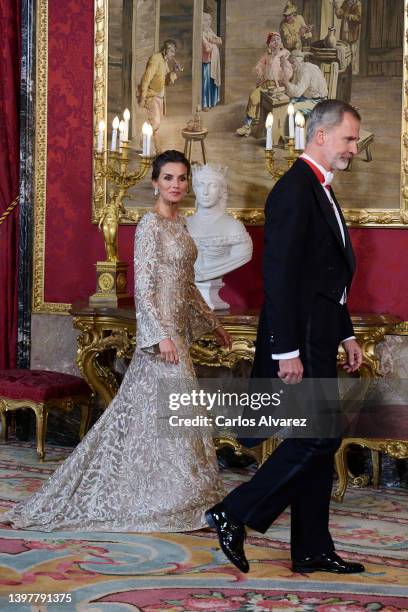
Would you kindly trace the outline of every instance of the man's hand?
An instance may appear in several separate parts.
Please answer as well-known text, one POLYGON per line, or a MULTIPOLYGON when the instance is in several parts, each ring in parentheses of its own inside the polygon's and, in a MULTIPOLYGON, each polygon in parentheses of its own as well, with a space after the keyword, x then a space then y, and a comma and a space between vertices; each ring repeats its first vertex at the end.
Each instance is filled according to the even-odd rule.
POLYGON ((356 371, 361 366, 362 362, 362 350, 359 345, 355 339, 350 339, 343 342, 343 346, 347 356, 347 360, 343 367, 343 368, 347 373, 351 373, 356 371))
POLYGON ((174 343, 169 337, 159 342, 160 356, 162 360, 169 363, 173 363, 177 365, 179 362, 179 358, 177 349, 174 343))
POLYGON ((219 326, 213 330, 213 332, 219 345, 222 346, 226 347, 230 349, 232 348, 232 340, 230 336, 226 330, 221 326, 219 326))
POLYGON ((299 33, 302 37, 303 36, 306 34, 311 33, 314 26, 312 25, 305 25, 300 28, 299 33))
POLYGON ((176 73, 174 72, 170 72, 169 75, 169 81, 172 86, 178 78, 176 73))
POLYGON ((286 384, 297 384, 301 382, 303 377, 303 366, 301 361, 299 357, 289 359, 283 359, 279 360, 279 368, 278 375, 281 380, 286 384))

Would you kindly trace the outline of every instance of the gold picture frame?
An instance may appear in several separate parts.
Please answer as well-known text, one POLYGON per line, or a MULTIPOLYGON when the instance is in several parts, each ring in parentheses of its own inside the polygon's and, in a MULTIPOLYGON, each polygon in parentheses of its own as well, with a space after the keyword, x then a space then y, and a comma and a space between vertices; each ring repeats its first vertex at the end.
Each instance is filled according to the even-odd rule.
MULTIPOLYGON (((407 53, 408 19, 408 1, 404 0, 404 27, 402 93, 401 136, 401 159, 395 162, 400 164, 400 178, 399 201, 394 208, 369 207, 359 208, 347 208, 343 209, 348 224, 353 227, 398 227, 402 228, 408 226, 408 185, 407 181, 408 171, 408 134, 407 130, 408 114, 408 57, 407 53)), ((95 67, 94 90, 94 123, 95 143, 99 121, 103 118, 106 126, 108 113, 107 105, 108 97, 108 57, 109 35, 109 0, 95 0, 95 67)), ((94 164, 94 184, 92 214, 92 220, 95 224, 106 197, 106 186, 105 179, 96 173, 94 164)), ((229 211, 234 217, 238 218, 248 225, 262 225, 264 220, 263 208, 249 208, 229 207, 229 211)), ((127 207, 127 214, 121 222, 127 224, 136 223, 148 209, 143 207, 127 207)), ((191 0, 194 7, 203 5, 203 0, 191 0)), ((187 209, 187 215, 193 210, 187 209)), ((277 0, 280 5, 284 3, 277 0)))
MULTIPOLYGON (((67 314, 71 304, 63 303, 46 302, 44 296, 45 236, 47 177, 47 157, 48 45, 48 0, 38 0, 36 11, 36 102, 35 125, 35 170, 34 235, 32 313, 67 314)), ((371 209, 362 210, 348 209, 344 211, 349 225, 356 227, 373 227, 408 228, 408 38, 408 0, 404 0, 404 33, 402 106, 401 129, 401 160, 400 165, 401 187, 400 207, 391 210, 371 209)), ((95 59, 94 82, 94 132, 96 136, 99 119, 106 117, 107 105, 107 12, 108 0, 95 0, 95 59)), ((263 209, 229 209, 232 214, 249 225, 263 225, 263 209)), ((97 212, 105 193, 105 188, 100 179, 94 176, 94 195, 92 205, 92 220, 95 222, 97 212)), ((140 209, 137 216, 126 223, 136 223, 144 211, 140 209)))

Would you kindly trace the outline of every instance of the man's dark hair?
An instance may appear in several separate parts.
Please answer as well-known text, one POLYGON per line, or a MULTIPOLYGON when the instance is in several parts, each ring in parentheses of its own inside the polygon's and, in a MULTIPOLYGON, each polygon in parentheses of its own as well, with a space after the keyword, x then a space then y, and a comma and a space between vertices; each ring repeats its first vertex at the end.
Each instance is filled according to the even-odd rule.
POLYGON ((161 168, 167 163, 182 163, 186 168, 188 177, 190 174, 190 163, 186 157, 180 151, 174 150, 167 150, 162 153, 156 156, 152 164, 152 179, 157 180, 160 174, 161 168))
POLYGON ((356 120, 361 121, 361 117, 356 108, 343 101, 334 99, 330 99, 319 103, 315 106, 307 122, 306 144, 308 144, 313 138, 318 128, 323 127, 327 129, 330 129, 340 124, 343 120, 344 114, 347 113, 353 116, 356 120))
POLYGON ((173 39, 166 39, 163 43, 161 50, 162 53, 168 52, 167 51, 170 46, 174 46, 175 49, 177 49, 177 42, 173 39))

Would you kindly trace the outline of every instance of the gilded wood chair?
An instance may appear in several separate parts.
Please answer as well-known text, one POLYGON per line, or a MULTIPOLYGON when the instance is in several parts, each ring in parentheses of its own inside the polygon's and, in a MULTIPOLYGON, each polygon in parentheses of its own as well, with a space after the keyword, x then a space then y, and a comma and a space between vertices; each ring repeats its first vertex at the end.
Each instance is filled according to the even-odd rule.
POLYGON ((45 441, 48 415, 50 411, 70 412, 76 404, 81 407, 80 439, 84 436, 90 426, 92 392, 87 384, 82 378, 68 374, 50 371, 36 370, 10 369, 12 370, 0 370, 0 413, 3 439, 6 443, 8 436, 8 430, 7 413, 27 408, 34 411, 36 423, 37 452, 41 461, 44 461, 45 453, 45 441))

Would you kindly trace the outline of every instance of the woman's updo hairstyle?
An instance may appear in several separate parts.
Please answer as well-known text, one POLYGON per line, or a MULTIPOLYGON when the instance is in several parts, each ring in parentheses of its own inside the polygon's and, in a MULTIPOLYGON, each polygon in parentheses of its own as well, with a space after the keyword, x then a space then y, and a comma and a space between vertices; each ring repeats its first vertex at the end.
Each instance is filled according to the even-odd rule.
POLYGON ((152 164, 152 180, 157 180, 160 174, 161 168, 166 164, 170 162, 173 163, 183 163, 187 170, 187 175, 190 176, 190 163, 183 153, 177 150, 167 150, 155 157, 152 164))

